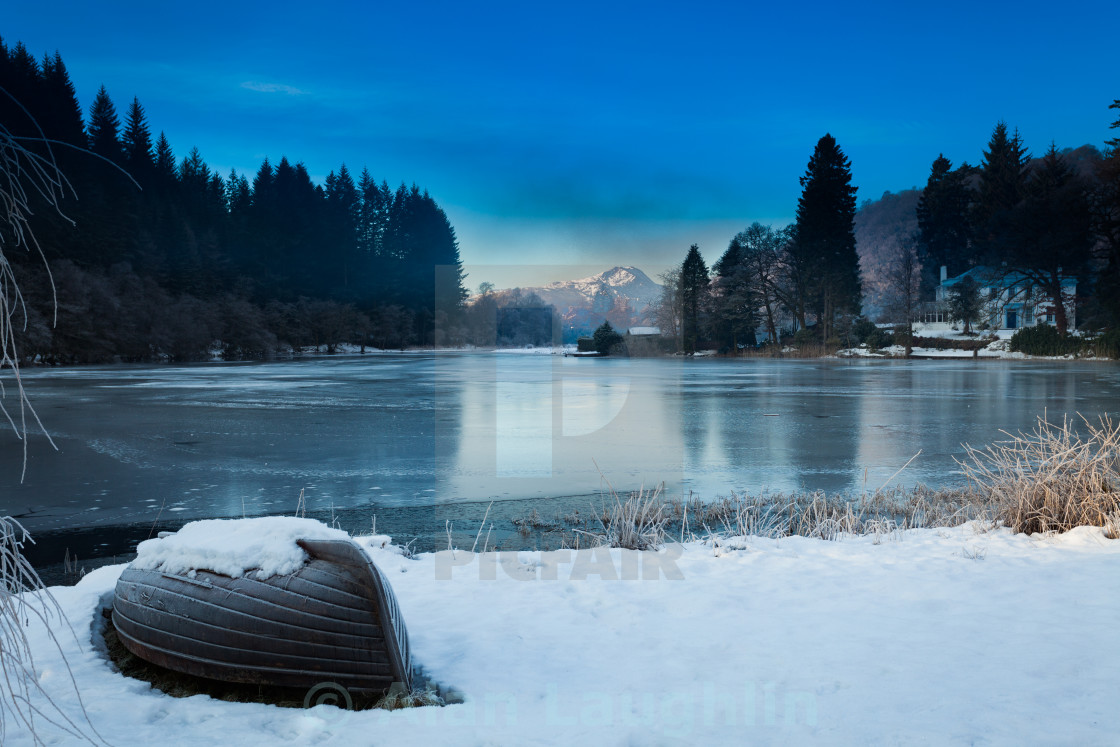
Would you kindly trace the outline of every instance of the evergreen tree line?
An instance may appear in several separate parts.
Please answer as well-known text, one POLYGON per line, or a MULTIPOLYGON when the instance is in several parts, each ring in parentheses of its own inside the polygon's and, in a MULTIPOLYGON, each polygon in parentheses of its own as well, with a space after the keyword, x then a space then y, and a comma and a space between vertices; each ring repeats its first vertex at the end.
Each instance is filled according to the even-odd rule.
MULTIPOLYGON (((985 266, 991 275, 1023 278, 1023 293, 1036 291, 1049 299, 1059 333, 1067 334, 1066 303, 1076 303, 1088 312, 1082 316, 1095 326, 1115 327, 1120 321, 1120 232, 1116 231, 1120 214, 1120 140, 1108 140, 1105 154, 1090 146, 1060 152, 1054 143, 1041 158, 1032 158, 1018 133, 1002 122, 996 124, 978 168, 965 163, 955 168, 942 154, 935 160, 917 207, 918 229, 915 246, 921 269, 921 297, 931 300, 943 265, 951 278, 977 266, 985 266), (1076 278, 1079 292, 1074 300, 1062 296, 1062 279, 1076 278)), ((1109 108, 1120 108, 1120 100, 1109 108)), ((1120 126, 1120 118, 1110 126, 1120 126)))
POLYGON ((709 271, 696 244, 691 246, 680 268, 661 275, 664 291, 656 316, 663 333, 677 337, 680 350, 692 352, 704 347, 733 351, 756 345, 756 330, 764 329, 768 340, 777 341, 783 328, 792 323, 806 335, 826 342, 847 329, 860 312, 862 302, 859 263, 855 240, 856 189, 851 183, 851 164, 834 138, 828 133, 819 140, 800 181, 802 188, 794 223, 784 229, 755 223, 732 238, 726 251, 709 271))
MULTIPOLYGON (((916 209, 918 232, 899 238, 897 256, 889 263, 890 312, 910 323, 924 301, 932 301, 944 265, 950 278, 981 264, 997 277, 1018 278, 1022 294, 1039 293, 1051 299, 1059 332, 1066 334, 1065 302, 1075 302, 1089 313, 1081 315, 1096 327, 1120 328, 1120 137, 1108 140, 1104 154, 1089 146, 1061 153, 1053 144, 1041 158, 1032 159, 1019 135, 1002 122, 996 124, 980 165, 954 167, 942 154, 935 160, 916 209), (1062 298, 1062 280, 1072 278, 1079 280, 1077 299, 1062 298)), ((703 347, 732 351, 755 345, 760 329, 770 341, 780 340, 783 329, 796 328, 798 340, 836 344, 851 340, 854 330, 872 328, 861 320, 862 290, 855 236, 856 188, 851 185, 850 163, 833 137, 821 137, 800 181, 802 188, 794 223, 782 229, 755 223, 732 238, 727 249, 710 270, 694 244, 679 267, 659 276, 664 288, 656 319, 664 334, 677 338, 679 349, 689 353, 703 347)), ((1110 127, 1120 129, 1120 117, 1110 127)), ((1109 108, 1120 109, 1120 99, 1109 108)))
POLYGON ((60 54, 35 59, 21 42, 10 49, 0 39, 0 126, 37 154, 54 159, 69 182, 61 215, 32 198, 34 231, 52 274, 58 309, 42 258, 21 252, 10 258, 19 274, 29 321, 19 346, 22 354, 62 362, 204 358, 217 340, 228 357, 252 357, 317 344, 333 347, 342 342, 379 347, 463 343, 472 333, 463 314, 464 278, 454 229, 435 199, 415 185, 392 189, 365 169, 356 178, 344 163, 318 186, 302 163, 266 158, 254 175, 215 173, 195 147, 178 161, 164 133, 154 136, 140 101, 134 98, 122 119, 104 86, 99 90, 85 118, 60 54))

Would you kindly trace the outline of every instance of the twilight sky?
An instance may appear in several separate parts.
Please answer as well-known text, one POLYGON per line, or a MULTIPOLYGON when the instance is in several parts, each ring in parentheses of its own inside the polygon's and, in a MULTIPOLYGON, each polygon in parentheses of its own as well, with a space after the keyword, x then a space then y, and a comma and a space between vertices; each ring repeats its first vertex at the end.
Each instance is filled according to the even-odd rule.
POLYGON ((1031 151, 1104 143, 1116 114, 1106 108, 1120 93, 1115 41, 1120 12, 1117 2, 997 3, 982 2, 777 4, 762 8, 750 3, 440 2, 196 2, 186 3, 50 1, 5 7, 0 32, 9 47, 21 39, 36 56, 60 50, 86 112, 102 82, 122 114, 134 95, 140 98, 155 133, 164 129, 179 158, 197 145, 211 168, 254 172, 265 156, 304 162, 317 182, 344 161, 356 175, 366 165, 378 180, 416 182, 430 191, 455 225, 472 288, 485 279, 502 286, 535 284, 631 263, 652 275, 681 260, 694 241, 711 264, 736 232, 755 220, 783 224, 792 220, 807 161, 819 136, 831 132, 851 160, 860 201, 925 183, 932 160, 942 151, 954 162, 978 163, 994 123, 1001 119, 1020 130, 1031 151))

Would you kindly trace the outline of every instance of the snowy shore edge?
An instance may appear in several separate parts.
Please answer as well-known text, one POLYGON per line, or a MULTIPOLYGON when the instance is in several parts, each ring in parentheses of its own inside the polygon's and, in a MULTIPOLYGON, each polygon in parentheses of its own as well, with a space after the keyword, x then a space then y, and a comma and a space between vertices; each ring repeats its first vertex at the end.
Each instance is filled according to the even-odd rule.
MULTIPOLYGON (((463 693, 465 702, 440 708, 351 712, 324 705, 305 710, 212 700, 206 696, 175 699, 116 672, 94 641, 122 565, 97 569, 75 586, 52 588, 75 633, 56 620, 54 627, 96 729, 115 746, 175 743, 276 744, 425 743, 436 744, 712 744, 1113 743, 1120 652, 1120 541, 1107 539, 1100 528, 1083 527, 1061 535, 1029 536, 972 524, 946 529, 916 529, 884 536, 845 536, 841 540, 744 538, 670 546, 653 554, 617 549, 493 554, 431 553, 408 559, 384 538, 356 538, 391 579, 410 633, 416 661, 433 681, 463 693)), ((43 628, 27 629, 41 681, 63 709, 78 706, 62 661, 43 628)), ((10 722, 5 744, 15 747, 34 743, 10 722)), ((56 734, 46 725, 41 734, 49 743, 70 744, 56 734)))

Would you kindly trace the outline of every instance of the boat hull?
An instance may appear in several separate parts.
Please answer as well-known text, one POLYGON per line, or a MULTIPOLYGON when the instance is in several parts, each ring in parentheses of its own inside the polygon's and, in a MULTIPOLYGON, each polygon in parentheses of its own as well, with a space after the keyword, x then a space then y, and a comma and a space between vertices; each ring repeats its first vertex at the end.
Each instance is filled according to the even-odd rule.
POLYGON ((356 692, 385 691, 397 682, 411 690, 411 663, 406 629, 395 596, 385 576, 352 541, 300 541, 311 559, 293 574, 259 579, 254 572, 236 579, 199 569, 191 576, 128 567, 117 582, 112 618, 120 640, 132 653, 154 664, 191 675, 232 682, 303 688, 330 682, 356 692))

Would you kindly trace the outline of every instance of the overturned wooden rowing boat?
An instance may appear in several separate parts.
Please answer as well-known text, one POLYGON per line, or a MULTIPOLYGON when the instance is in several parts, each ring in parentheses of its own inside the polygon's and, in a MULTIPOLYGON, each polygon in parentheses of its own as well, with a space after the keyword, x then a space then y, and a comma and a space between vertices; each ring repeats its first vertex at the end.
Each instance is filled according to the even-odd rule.
POLYGON ((263 578, 254 572, 235 578, 203 570, 192 571, 191 575, 128 567, 117 582, 112 619, 123 645, 136 656, 165 668, 200 677, 233 682, 305 688, 332 682, 354 692, 386 691, 396 682, 411 690, 411 664, 407 633, 396 598, 384 574, 352 540, 298 540, 310 559, 294 573, 263 578))

